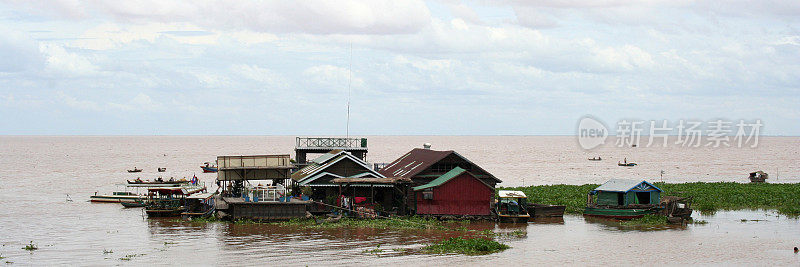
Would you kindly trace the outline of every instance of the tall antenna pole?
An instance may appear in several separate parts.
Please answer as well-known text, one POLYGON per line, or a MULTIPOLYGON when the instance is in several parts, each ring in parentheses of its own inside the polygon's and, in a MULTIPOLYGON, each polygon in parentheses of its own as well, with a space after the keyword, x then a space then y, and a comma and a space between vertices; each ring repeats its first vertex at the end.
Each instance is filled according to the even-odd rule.
POLYGON ((352 54, 353 56, 352 47, 352 43, 351 41, 350 48, 350 53, 349 74, 348 91, 347 108, 347 112, 346 133, 346 137, 349 138, 349 131, 350 111, 351 87, 352 81, 352 54))

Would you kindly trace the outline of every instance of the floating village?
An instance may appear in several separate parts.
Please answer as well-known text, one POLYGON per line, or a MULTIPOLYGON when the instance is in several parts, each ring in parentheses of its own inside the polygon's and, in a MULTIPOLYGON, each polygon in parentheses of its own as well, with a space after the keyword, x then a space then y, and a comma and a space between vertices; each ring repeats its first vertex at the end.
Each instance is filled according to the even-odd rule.
MULTIPOLYGON (((200 181, 196 176, 191 179, 144 179, 126 180, 125 190, 108 194, 96 193, 90 197, 90 202, 118 203, 127 208, 143 208, 148 217, 178 217, 185 218, 212 217, 225 220, 277 221, 321 216, 330 219, 349 218, 392 218, 406 216, 420 216, 441 219, 488 220, 503 223, 525 223, 534 217, 563 217, 565 206, 534 203, 522 191, 496 190, 502 181, 471 160, 452 150, 435 150, 427 143, 421 147, 413 148, 390 163, 367 163, 368 143, 366 138, 316 138, 296 137, 294 159, 289 154, 269 155, 217 155, 215 162, 206 162, 200 167, 204 172, 217 174, 213 193, 209 181, 200 181)), ((586 193, 586 205, 583 215, 620 220, 639 218, 651 214, 665 215, 672 223, 681 223, 692 215, 692 197, 664 196, 661 189, 645 180, 613 179, 586 193)), ((751 182, 762 182, 767 178, 764 172, 751 173, 751 182)), ((632 167, 637 165, 626 160, 618 166, 632 167)), ((134 174, 143 171, 135 167, 127 171, 134 174)), ((588 161, 602 161, 599 156, 588 161)), ((163 172, 167 169, 162 167, 157 170, 163 172)))

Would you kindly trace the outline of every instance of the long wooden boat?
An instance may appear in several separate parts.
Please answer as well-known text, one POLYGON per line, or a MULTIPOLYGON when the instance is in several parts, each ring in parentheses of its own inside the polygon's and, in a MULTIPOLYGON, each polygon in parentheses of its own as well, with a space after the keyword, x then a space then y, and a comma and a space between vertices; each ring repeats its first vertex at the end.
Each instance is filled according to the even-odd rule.
POLYGON ((565 210, 566 206, 562 205, 555 205, 535 204, 528 204, 527 211, 534 217, 563 217, 565 210))
POLYGON ((131 173, 135 173, 142 172, 142 169, 133 168, 135 169, 131 170, 127 170, 127 172, 131 173))
POLYGON ((586 216, 590 216, 607 218, 620 219, 631 219, 640 218, 646 215, 651 214, 655 214, 663 208, 656 206, 648 208, 623 208, 601 207, 586 207, 583 214, 586 216))
POLYGON ((110 203, 133 202, 142 200, 146 198, 146 197, 142 195, 138 195, 131 192, 113 192, 112 195, 94 195, 90 196, 90 202, 110 203))
POLYGON ((629 162, 631 163, 618 163, 618 166, 621 166, 632 167, 637 165, 637 163, 629 162))
POLYGON ((201 166, 201 169, 202 167, 204 173, 214 173, 218 172, 218 168, 214 166, 201 166))
POLYGON ((120 202, 120 204, 126 208, 144 207, 145 207, 146 204, 142 201, 137 201, 133 202, 120 202))
POLYGON ((160 186, 172 186, 184 184, 188 184, 190 181, 185 180, 169 181, 153 181, 127 180, 127 184, 132 186, 139 185, 160 186))

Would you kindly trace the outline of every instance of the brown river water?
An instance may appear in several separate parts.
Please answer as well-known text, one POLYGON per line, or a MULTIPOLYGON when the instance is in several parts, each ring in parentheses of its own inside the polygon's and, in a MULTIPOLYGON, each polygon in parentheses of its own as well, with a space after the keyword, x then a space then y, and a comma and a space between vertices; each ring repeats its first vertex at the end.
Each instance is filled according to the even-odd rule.
MULTIPOLYGON (((0 136, 0 165, 6 169, 0 173, 0 246, 0 264, 45 266, 54 265, 289 265, 416 265, 559 264, 585 265, 603 263, 617 265, 800 265, 800 254, 792 253, 792 248, 800 245, 800 221, 767 211, 721 211, 714 214, 695 214, 694 218, 708 223, 650 229, 624 227, 615 222, 568 215, 561 220, 538 221, 521 225, 474 223, 468 227, 476 229, 493 229, 497 232, 524 231, 526 237, 502 239, 513 248, 499 253, 479 256, 433 255, 400 252, 394 249, 413 249, 454 234, 435 231, 355 229, 304 230, 266 225, 207 224, 145 219, 140 209, 125 209, 117 204, 94 204, 87 202, 88 196, 98 191, 104 193, 116 190, 125 179, 157 177, 156 167, 167 167, 164 177, 191 177, 193 173, 211 185, 215 175, 198 173, 200 163, 214 160, 216 155, 293 154, 294 136, 245 137, 202 136, 156 137, 22 137, 0 136), (32 242, 40 248, 30 253, 20 248, 32 242), (136 166, 145 172, 130 175, 124 171, 136 166), (373 254, 363 252, 379 245, 383 252, 373 254)), ((658 182, 661 169, 666 182, 718 181, 745 181, 748 172, 760 169, 770 173, 770 182, 800 182, 800 137, 763 137, 758 148, 707 148, 657 147, 621 148, 606 146, 587 152, 580 149, 574 137, 476 136, 369 136, 369 162, 388 162, 425 142, 432 143, 434 149, 454 149, 504 181, 503 186, 564 183, 569 184, 600 183, 611 178, 641 178, 658 182), (631 168, 618 167, 615 162, 625 157, 641 165, 631 168), (603 156, 602 162, 586 161, 586 157, 603 156)))

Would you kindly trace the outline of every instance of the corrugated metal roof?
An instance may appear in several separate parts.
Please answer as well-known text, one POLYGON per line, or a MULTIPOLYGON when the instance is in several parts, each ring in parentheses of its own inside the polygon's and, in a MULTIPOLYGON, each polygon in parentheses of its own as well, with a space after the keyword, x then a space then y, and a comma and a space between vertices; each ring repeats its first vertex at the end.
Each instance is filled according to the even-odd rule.
POLYGON ((327 161, 334 158, 335 157, 339 154, 343 152, 342 150, 333 150, 320 156, 311 161, 319 164, 323 164, 327 161))
POLYGON ((452 151, 439 151, 427 149, 415 148, 382 169, 378 171, 385 176, 390 177, 403 177, 410 178, 434 164, 454 152, 452 151))
POLYGON ((400 177, 411 178, 435 164, 450 155, 453 154, 471 164, 476 168, 487 174, 493 179, 495 179, 498 183, 503 181, 498 179, 477 165, 473 163, 459 154, 451 150, 445 151, 439 151, 428 149, 416 148, 402 156, 385 167, 379 170, 380 173, 387 177, 400 177))
POLYGON ((611 179, 605 183, 595 189, 595 191, 620 192, 627 192, 636 189, 643 191, 647 190, 651 187, 659 191, 663 191, 655 186, 644 180, 615 179, 611 179))
POLYGON ((440 176, 427 184, 419 186, 412 188, 416 191, 433 187, 436 187, 441 185, 445 183, 455 177, 467 171, 462 168, 458 167, 455 167, 455 168, 448 172, 440 176))
POLYGON ((373 175, 380 178, 384 178, 384 176, 370 168, 365 162, 349 153, 344 151, 332 151, 319 158, 325 157, 324 161, 320 159, 318 164, 316 158, 312 164, 301 169, 292 174, 291 178, 295 181, 299 182, 303 184, 312 182, 312 180, 316 179, 317 174, 324 172, 326 168, 332 166, 342 160, 349 160, 363 167, 363 172, 350 177, 362 177, 368 174, 373 175), (329 155, 333 155, 333 157, 327 156, 329 155))

